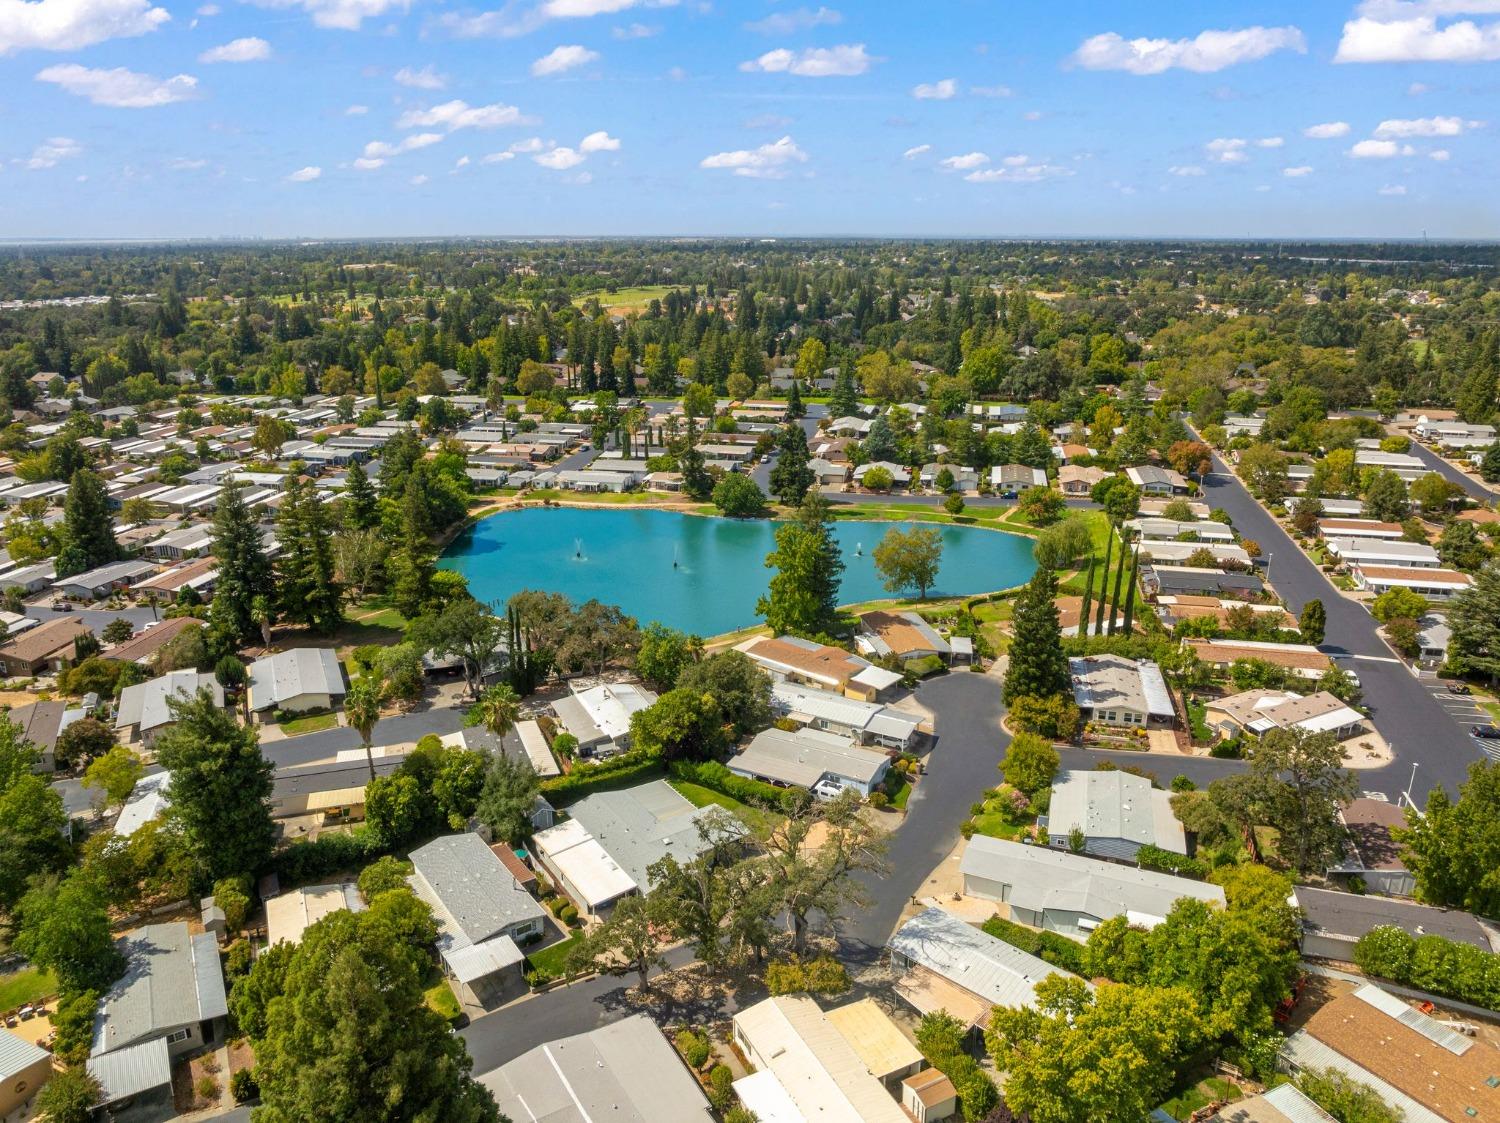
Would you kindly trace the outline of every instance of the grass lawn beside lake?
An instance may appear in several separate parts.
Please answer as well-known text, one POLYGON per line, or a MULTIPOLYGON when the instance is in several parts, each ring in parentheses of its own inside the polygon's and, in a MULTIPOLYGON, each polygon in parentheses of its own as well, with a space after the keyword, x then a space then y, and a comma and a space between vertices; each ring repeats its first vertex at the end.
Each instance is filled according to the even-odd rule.
POLYGON ((770 811, 748 805, 732 797, 694 783, 685 781, 671 781, 671 786, 696 807, 717 806, 724 808, 753 828, 769 827, 780 821, 782 816, 770 811))
POLYGON ((0 976, 0 1011, 9 1011, 57 993, 56 979, 48 972, 35 968, 28 968, 23 970, 0 976))
POLYGON ((526 957, 531 969, 543 971, 556 977, 561 977, 565 974, 567 958, 574 948, 584 937, 582 931, 574 931, 568 938, 541 950, 529 953, 526 957))
POLYGON ((338 724, 337 714, 329 713, 308 716, 281 723, 280 728, 288 737, 335 728, 338 724))

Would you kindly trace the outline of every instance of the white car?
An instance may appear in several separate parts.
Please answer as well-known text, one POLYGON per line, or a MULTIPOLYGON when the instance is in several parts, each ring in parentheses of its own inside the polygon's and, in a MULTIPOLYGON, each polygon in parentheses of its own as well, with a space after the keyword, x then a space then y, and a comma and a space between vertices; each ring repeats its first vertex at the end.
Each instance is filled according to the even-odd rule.
POLYGON ((821 780, 811 788, 812 792, 817 798, 830 801, 839 797, 844 789, 842 785, 833 780, 821 780))

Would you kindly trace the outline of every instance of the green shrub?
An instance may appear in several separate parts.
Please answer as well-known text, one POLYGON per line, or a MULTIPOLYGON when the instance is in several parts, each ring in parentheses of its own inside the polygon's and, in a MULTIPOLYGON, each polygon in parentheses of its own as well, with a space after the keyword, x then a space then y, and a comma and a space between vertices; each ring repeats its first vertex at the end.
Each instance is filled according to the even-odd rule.
POLYGON ((1137 851, 1136 858, 1138 865, 1144 869, 1153 870, 1201 880, 1207 877, 1209 871, 1205 862, 1152 845, 1144 845, 1137 851))
POLYGON ((564 909, 568 907, 569 903, 566 898, 559 896, 554 896, 544 902, 546 908, 551 912, 554 917, 558 917, 564 909))
POLYGON ((946 670, 946 665, 939 656, 933 655, 906 661, 903 667, 905 673, 920 679, 932 676, 946 670))
POLYGON ((868 798, 868 802, 870 806, 876 809, 883 809, 889 806, 890 802, 889 796, 884 791, 874 791, 868 798))
POLYGON ((580 798, 596 788, 623 786, 647 779, 660 770, 660 762, 654 757, 638 751, 633 751, 604 761, 579 763, 570 773, 543 780, 540 791, 554 805, 580 798))
POLYGON ((733 1073, 726 1065, 718 1064, 710 1071, 708 1097, 713 1107, 721 1113, 725 1112, 735 1103, 735 1094, 733 1090, 733 1073))
POLYGON ((404 861, 391 856, 382 856, 365 867, 358 876, 357 883, 360 891, 366 901, 372 900, 377 894, 390 889, 407 887, 407 877, 413 872, 413 865, 408 861, 404 861))
POLYGON ((984 923, 983 930, 990 935, 1069 972, 1086 976, 1085 947, 1057 933, 1036 931, 1003 919, 997 915, 984 923))
POLYGON ((578 910, 573 904, 565 904, 559 911, 557 915, 559 920, 570 927, 575 926, 578 922, 578 910))
POLYGON ((237 1103, 244 1103, 255 1099, 260 1092, 252 1070, 248 1069, 241 1069, 232 1074, 229 1085, 231 1094, 237 1103))
POLYGON ((359 827, 350 832, 325 833, 315 840, 295 842, 275 855, 272 865, 280 879, 289 886, 302 885, 354 867, 363 867, 385 851, 377 835, 366 827, 359 827))
POLYGON ((696 1071, 704 1067, 712 1054, 712 1046, 707 1034, 685 1028, 677 1033, 674 1040, 678 1050, 690 1067, 696 1071))
POLYGON ((735 774, 719 762, 674 761, 669 767, 669 775, 673 780, 695 784, 750 805, 788 809, 791 803, 801 798, 801 793, 793 789, 786 789, 735 774))
POLYGON ((1396 926, 1380 926, 1371 930, 1356 943, 1353 954, 1354 961, 1365 973, 1444 996, 1492 1009, 1500 1008, 1500 955, 1430 934, 1414 938, 1396 926))

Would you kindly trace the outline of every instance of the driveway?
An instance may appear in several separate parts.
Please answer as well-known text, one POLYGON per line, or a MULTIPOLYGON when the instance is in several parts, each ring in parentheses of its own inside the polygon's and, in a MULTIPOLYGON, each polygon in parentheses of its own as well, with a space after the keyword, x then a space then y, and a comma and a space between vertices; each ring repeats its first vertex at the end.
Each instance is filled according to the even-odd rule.
POLYGON ((1322 599, 1328 616, 1324 642, 1320 648, 1358 676, 1374 724, 1394 750, 1395 762, 1385 768, 1361 773, 1361 782, 1367 789, 1380 791, 1394 801, 1410 784, 1412 764, 1419 766, 1411 797, 1420 805, 1426 803, 1426 793, 1439 784, 1454 796, 1471 763, 1482 758, 1477 746, 1405 664, 1395 658, 1378 634, 1376 622, 1366 609, 1340 593, 1217 456, 1213 472, 1205 480, 1205 502, 1228 513, 1240 534, 1257 542, 1269 560, 1269 580, 1293 614, 1310 599, 1322 599))
POLYGON ((1450 481, 1461 486, 1470 497, 1482 503, 1492 502, 1499 498, 1496 493, 1479 482, 1460 471, 1450 463, 1427 448, 1414 441, 1408 451, 1412 455, 1423 461, 1430 469, 1437 472, 1450 481))
MULTIPOLYGON (((362 743, 357 732, 346 726, 261 743, 261 754, 278 768, 286 768, 334 759, 339 751, 362 748, 362 743)), ((377 723, 372 736, 372 747, 415 742, 428 733, 443 736, 464 728, 465 709, 461 707, 435 707, 415 712, 388 717, 377 723)))

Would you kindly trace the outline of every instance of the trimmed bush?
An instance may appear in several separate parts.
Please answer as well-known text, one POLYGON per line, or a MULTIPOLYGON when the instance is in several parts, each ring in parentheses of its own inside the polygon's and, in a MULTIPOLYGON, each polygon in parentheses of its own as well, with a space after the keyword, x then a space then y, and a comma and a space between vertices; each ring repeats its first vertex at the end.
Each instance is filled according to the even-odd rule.
POLYGON ((707 1035, 689 1028, 684 1028, 678 1032, 674 1039, 677 1048, 690 1067, 696 1071, 702 1069, 712 1054, 712 1045, 707 1035))
POLYGON ((1206 878, 1209 871, 1207 865, 1201 861, 1152 845, 1144 845, 1137 851, 1136 858, 1138 865, 1142 868, 1201 880, 1206 878))
POLYGON ((1366 973, 1437 994, 1492 1009, 1500 1009, 1500 955, 1430 934, 1415 938, 1396 926, 1378 926, 1356 942, 1353 953, 1354 962, 1366 973))
POLYGON ((541 792, 553 804, 570 802, 583 796, 596 789, 629 785, 652 777, 660 771, 661 764, 655 757, 633 751, 605 761, 584 763, 576 766, 572 772, 542 781, 541 792))
POLYGON ((571 904, 565 904, 558 912, 557 916, 559 920, 570 927, 575 926, 578 922, 578 911, 576 907, 571 904))
POLYGON ((316 840, 295 842, 274 856, 272 865, 282 882, 289 887, 308 883, 340 871, 363 866, 384 853, 384 847, 374 832, 364 826, 349 832, 335 832, 322 835, 316 840))
POLYGON ((1004 919, 996 915, 981 926, 986 933, 1064 970, 1087 977, 1084 947, 1056 933, 1036 931, 1004 919))
POLYGON ((718 1064, 710 1071, 708 1097, 714 1109, 722 1113, 728 1110, 735 1102, 735 1094, 733 1090, 733 1073, 726 1065, 718 1064))
POLYGON ((248 1069, 242 1069, 233 1073, 230 1079, 229 1086, 231 1094, 237 1103, 244 1103, 255 1099, 260 1092, 252 1070, 248 1069))
POLYGON ((734 774, 723 764, 716 762, 673 761, 668 770, 671 779, 695 784, 747 804, 785 809, 795 800, 800 798, 800 792, 792 789, 783 789, 770 784, 734 774))

